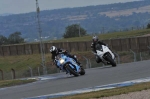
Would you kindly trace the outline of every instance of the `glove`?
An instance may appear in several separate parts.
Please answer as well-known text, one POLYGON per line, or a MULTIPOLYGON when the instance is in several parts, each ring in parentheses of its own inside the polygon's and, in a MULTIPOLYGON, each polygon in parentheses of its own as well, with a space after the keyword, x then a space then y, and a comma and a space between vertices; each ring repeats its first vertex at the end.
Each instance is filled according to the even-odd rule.
POLYGON ((63 50, 62 53, 67 54, 68 53, 67 50, 63 50))
POLYGON ((65 50, 61 51, 64 52, 68 52, 65 50))

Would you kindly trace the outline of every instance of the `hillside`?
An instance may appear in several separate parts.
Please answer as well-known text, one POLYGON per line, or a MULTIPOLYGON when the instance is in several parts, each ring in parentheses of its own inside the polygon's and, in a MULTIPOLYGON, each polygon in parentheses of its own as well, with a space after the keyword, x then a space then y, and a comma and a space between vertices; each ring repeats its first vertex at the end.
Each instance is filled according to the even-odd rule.
MULTIPOLYGON (((86 7, 68 8, 41 11, 40 16, 42 31, 42 37, 48 37, 44 39, 46 39, 61 38, 65 31, 65 27, 72 24, 78 24, 86 30, 88 34, 97 33, 102 33, 118 31, 134 30, 138 29, 145 28, 148 23, 149 23, 150 10, 150 1, 148 0, 142 0, 144 1, 139 1, 124 3, 118 3, 106 5, 88 6, 86 7)), ((29 41, 33 41, 33 39, 37 39, 38 37, 37 28, 36 15, 35 11, 30 13, 20 14, 5 16, 0 16, 0 31, 1 35, 7 36, 12 33, 19 31, 21 32, 23 37, 27 39, 29 41)))

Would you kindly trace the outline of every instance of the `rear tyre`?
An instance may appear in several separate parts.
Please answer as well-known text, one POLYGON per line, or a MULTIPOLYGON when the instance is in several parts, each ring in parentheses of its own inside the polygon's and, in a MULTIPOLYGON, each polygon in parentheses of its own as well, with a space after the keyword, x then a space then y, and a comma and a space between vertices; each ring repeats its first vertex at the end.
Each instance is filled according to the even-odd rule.
POLYGON ((70 73, 77 77, 78 76, 80 75, 68 65, 70 64, 67 64, 66 69, 70 71, 70 73))

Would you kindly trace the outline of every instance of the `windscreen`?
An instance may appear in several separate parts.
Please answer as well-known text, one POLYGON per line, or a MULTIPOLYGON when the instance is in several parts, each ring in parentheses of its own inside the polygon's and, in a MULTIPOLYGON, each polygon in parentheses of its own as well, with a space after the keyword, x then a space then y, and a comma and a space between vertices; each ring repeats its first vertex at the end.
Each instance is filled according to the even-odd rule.
POLYGON ((58 61, 62 56, 62 54, 59 54, 55 57, 58 61))
POLYGON ((95 44, 97 45, 95 46, 96 50, 101 50, 102 48, 103 47, 99 44, 95 44))

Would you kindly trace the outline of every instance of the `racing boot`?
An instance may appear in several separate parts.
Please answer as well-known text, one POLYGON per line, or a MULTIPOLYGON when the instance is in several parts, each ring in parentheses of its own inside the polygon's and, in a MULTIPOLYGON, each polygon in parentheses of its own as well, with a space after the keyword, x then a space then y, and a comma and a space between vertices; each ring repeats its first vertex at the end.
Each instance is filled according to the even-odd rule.
POLYGON ((110 62, 107 62, 107 65, 111 65, 110 62))

